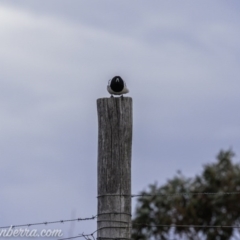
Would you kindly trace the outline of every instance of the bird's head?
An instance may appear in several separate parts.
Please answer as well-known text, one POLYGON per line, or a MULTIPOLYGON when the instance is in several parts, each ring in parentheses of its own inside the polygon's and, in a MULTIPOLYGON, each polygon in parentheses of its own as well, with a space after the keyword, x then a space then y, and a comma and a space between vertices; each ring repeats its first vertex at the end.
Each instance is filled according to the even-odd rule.
POLYGON ((112 90, 115 91, 121 91, 124 87, 124 83, 123 79, 119 76, 116 76, 111 79, 113 80, 110 80, 110 84, 109 84, 112 90))

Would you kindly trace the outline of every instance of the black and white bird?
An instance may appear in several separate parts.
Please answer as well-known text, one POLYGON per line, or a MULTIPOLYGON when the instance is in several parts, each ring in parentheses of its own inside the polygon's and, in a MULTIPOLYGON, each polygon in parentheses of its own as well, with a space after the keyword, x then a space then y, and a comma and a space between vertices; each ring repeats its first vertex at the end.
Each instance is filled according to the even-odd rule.
POLYGON ((112 95, 122 95, 127 93, 130 91, 127 88, 126 84, 123 79, 119 76, 116 76, 114 77, 110 80, 109 81, 107 88, 108 91, 111 95, 113 97, 112 95))

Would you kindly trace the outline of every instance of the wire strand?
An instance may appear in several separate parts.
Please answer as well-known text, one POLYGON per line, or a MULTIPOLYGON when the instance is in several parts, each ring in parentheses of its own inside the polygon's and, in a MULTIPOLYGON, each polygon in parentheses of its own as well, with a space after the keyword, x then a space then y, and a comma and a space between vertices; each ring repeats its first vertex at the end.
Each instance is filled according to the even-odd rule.
MULTIPOLYGON (((119 196, 135 198, 136 197, 145 197, 166 196, 175 196, 202 195, 236 195, 240 194, 240 192, 183 192, 185 193, 180 193, 166 194, 162 193, 156 194, 136 194, 130 195, 122 194, 124 195, 118 194, 112 194, 100 195, 97 197, 112 196, 119 196)), ((13 225, 5 226, 0 227, 0 229, 12 228, 25 227, 35 226, 40 225, 44 225, 61 223, 77 221, 81 221, 94 220, 99 215, 96 215, 91 217, 85 218, 80 218, 64 220, 55 221, 43 222, 36 223, 22 224, 13 225)), ((150 225, 143 223, 134 223, 132 224, 139 225, 155 227, 194 227, 198 228, 202 227, 203 228, 240 228, 240 226, 228 226, 220 225, 216 226, 212 225, 213 226, 207 225, 163 225, 165 224, 150 225)), ((92 233, 92 234, 88 234, 84 235, 84 234, 69 238, 63 238, 66 239, 71 239, 83 237, 85 238, 90 236, 94 239, 95 239, 93 235, 95 233, 100 230, 100 229, 92 233)), ((114 214, 119 214, 121 213, 115 212, 111 213, 114 214)), ((112 214, 110 213, 101 213, 104 214, 112 214)))
POLYGON ((44 225, 60 223, 70 222, 77 221, 82 221, 93 220, 98 217, 96 216, 98 215, 86 218, 80 218, 64 220, 54 221, 45 222, 35 223, 24 224, 12 225, 0 227, 0 229, 10 228, 27 227, 40 225, 44 225))
MULTIPOLYGON (((158 224, 154 225, 143 223, 132 223, 132 225, 136 225, 146 227, 184 227, 203 228, 229 228, 240 229, 240 226, 234 225, 190 225, 168 224, 170 225, 164 224, 158 224)), ((96 230, 92 233, 90 234, 86 234, 78 235, 73 237, 57 239, 60 240, 66 240, 78 238, 84 237, 88 237, 90 236, 95 239, 94 236, 94 234, 103 229, 110 228, 132 228, 128 226, 122 227, 123 226, 118 227, 114 227, 111 226, 107 227, 103 227, 96 230)), ((123 238, 119 237, 115 238, 105 237, 98 237, 97 240, 105 239, 120 240, 132 240, 132 238, 123 238)))

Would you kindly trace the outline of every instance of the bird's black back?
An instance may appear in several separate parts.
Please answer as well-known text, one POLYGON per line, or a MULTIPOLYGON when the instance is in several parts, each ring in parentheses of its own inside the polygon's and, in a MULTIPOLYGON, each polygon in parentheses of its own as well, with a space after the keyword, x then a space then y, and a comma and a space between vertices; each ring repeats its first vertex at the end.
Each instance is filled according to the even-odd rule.
POLYGON ((121 92, 124 88, 124 82, 120 76, 115 76, 111 81, 110 85, 111 89, 115 92, 121 92))

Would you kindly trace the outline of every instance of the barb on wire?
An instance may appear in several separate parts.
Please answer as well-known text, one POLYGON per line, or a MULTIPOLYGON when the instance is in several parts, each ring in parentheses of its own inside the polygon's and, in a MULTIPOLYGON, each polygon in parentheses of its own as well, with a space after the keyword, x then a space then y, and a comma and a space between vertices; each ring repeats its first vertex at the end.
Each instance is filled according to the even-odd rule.
POLYGON ((80 218, 64 220, 54 221, 44 222, 36 223, 22 224, 14 225, 4 226, 0 227, 0 229, 10 228, 27 227, 39 225, 44 225, 53 224, 69 222, 78 221, 82 221, 93 220, 98 217, 96 216, 98 215, 86 218, 80 218))

